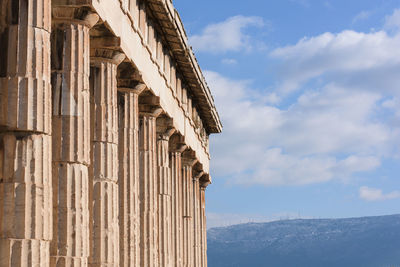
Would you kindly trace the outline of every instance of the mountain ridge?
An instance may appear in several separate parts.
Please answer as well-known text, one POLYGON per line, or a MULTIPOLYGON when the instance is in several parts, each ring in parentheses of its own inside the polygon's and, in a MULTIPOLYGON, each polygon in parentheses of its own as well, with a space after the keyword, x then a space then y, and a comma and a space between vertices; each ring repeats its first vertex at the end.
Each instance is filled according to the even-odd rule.
POLYGON ((361 266, 366 267, 400 267, 400 214, 394 215, 339 219, 304 219, 286 220, 263 223, 252 223, 242 224, 225 227, 212 228, 208 230, 208 251, 209 267, 245 267, 249 266, 298 267, 331 267, 361 266))

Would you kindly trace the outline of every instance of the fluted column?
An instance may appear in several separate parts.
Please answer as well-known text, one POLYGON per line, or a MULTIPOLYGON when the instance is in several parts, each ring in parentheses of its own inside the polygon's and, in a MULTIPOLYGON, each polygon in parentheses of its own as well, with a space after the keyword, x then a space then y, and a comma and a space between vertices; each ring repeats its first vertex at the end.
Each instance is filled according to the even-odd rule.
POLYGON ((89 254, 89 171, 91 145, 90 138, 89 69, 90 69, 89 38, 89 29, 98 21, 98 16, 85 10, 67 7, 53 7, 52 54, 53 122, 53 205, 54 209, 53 216, 54 238, 51 244, 51 266, 87 266, 89 254))
POLYGON ((91 48, 91 55, 90 93, 91 105, 91 126, 92 155, 90 173, 90 182, 91 188, 90 193, 91 213, 90 266, 119 266, 119 217, 118 164, 118 116, 117 93, 117 65, 120 64, 125 57, 122 53, 106 48, 91 48))
POLYGON ((140 161, 139 165, 140 177, 140 232, 141 236, 140 241, 140 249, 141 259, 140 266, 147 267, 159 266, 158 259, 159 248, 158 241, 158 195, 156 141, 156 118, 161 112, 158 108, 155 112, 151 112, 140 113, 139 128, 139 145, 140 161))
POLYGON ((194 197, 193 186, 193 165, 195 164, 196 160, 191 157, 183 157, 182 163, 182 167, 183 201, 182 205, 183 211, 183 266, 188 267, 194 267, 194 237, 193 233, 194 231, 193 226, 194 226, 193 222, 194 210, 193 201, 194 197))
POLYGON ((182 171, 182 152, 186 149, 186 145, 184 145, 176 141, 176 138, 170 140, 170 166, 171 172, 172 194, 171 208, 172 218, 171 222, 172 224, 172 244, 173 266, 183 266, 183 219, 182 200, 183 196, 182 171))
POLYGON ((145 87, 142 83, 134 88, 128 88, 118 87, 118 105, 119 135, 119 144, 118 148, 119 160, 119 222, 120 240, 119 244, 120 248, 120 267, 131 267, 140 266, 140 226, 139 177, 139 115, 138 96, 145 87))
POLYGON ((201 223, 200 216, 201 218, 200 203, 200 184, 199 182, 200 178, 203 174, 203 172, 200 172, 193 177, 193 231, 193 240, 194 266, 201 266, 201 223))
POLYGON ((50 244, 52 237, 52 212, 51 151, 51 98, 50 71, 50 54, 51 4, 50 0, 27 1, 9 0, 0 3, 0 133, 0 266, 49 266, 50 244))
POLYGON ((157 165, 158 173, 158 200, 159 246, 159 266, 173 266, 172 261, 173 256, 172 251, 172 222, 171 205, 172 189, 171 170, 169 164, 169 141, 170 137, 175 131, 175 129, 169 127, 168 124, 169 120, 166 118, 161 118, 157 120, 157 165))
POLYGON ((205 201, 205 194, 206 188, 209 184, 209 182, 207 181, 201 181, 200 184, 200 216, 201 228, 200 226, 201 232, 201 267, 207 267, 207 232, 206 222, 205 201))

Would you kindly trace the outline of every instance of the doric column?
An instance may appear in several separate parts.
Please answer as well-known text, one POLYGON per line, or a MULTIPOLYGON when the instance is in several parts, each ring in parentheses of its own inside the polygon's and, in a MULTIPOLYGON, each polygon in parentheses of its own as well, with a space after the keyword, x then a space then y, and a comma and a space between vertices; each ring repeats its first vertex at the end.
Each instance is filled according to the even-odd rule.
POLYGON ((90 192, 91 214, 90 226, 91 226, 90 250, 91 254, 90 261, 90 266, 119 266, 119 219, 118 162, 118 114, 117 91, 117 67, 125 57, 125 55, 106 46, 101 46, 100 38, 94 38, 96 46, 91 48, 90 92, 91 112, 91 131, 92 153, 90 173, 90 182, 91 188, 90 192))
POLYGON ((172 218, 171 209, 171 201, 172 189, 171 170, 169 164, 169 140, 171 136, 175 131, 172 127, 172 120, 164 117, 157 119, 157 152, 158 186, 158 219, 159 227, 159 266, 171 267, 173 266, 172 261, 173 256, 172 253, 172 227, 171 222, 172 218))
POLYGON ((197 161, 194 156, 192 152, 187 152, 183 154, 182 163, 182 173, 183 195, 183 266, 188 267, 194 266, 194 231, 193 226, 194 208, 193 201, 194 197, 193 186, 193 166, 197 161))
POLYGON ((199 181, 201 176, 204 174, 201 170, 200 172, 193 176, 193 211, 194 209, 193 216, 193 224, 194 232, 193 230, 194 242, 194 266, 201 266, 201 223, 200 194, 200 185, 199 181))
POLYGON ((139 149, 140 159, 139 163, 140 181, 140 232, 141 236, 140 241, 140 249, 141 259, 140 266, 147 267, 159 266, 158 261, 159 244, 158 243, 158 190, 156 138, 156 118, 161 114, 162 110, 149 105, 140 105, 139 134, 139 149))
POLYGON ((171 222, 172 224, 172 250, 173 260, 172 262, 173 266, 183 266, 183 216, 182 201, 183 195, 182 172, 182 160, 181 156, 186 147, 178 135, 173 135, 170 140, 170 167, 171 171, 172 195, 171 207, 172 218, 171 222))
POLYGON ((138 95, 147 87, 143 84, 130 85, 130 81, 124 82, 123 78, 119 78, 118 83, 118 101, 119 141, 118 151, 119 165, 119 222, 120 240, 119 244, 120 248, 120 267, 133 267, 140 266, 140 221, 139 182, 139 114, 138 95))
POLYGON ((98 16, 85 9, 66 7, 53 7, 52 54, 53 125, 53 205, 54 209, 53 216, 54 236, 51 246, 51 266, 87 266, 89 254, 89 170, 91 146, 90 137, 89 73, 90 69, 89 36, 89 29, 98 21, 98 16))
POLYGON ((205 201, 205 193, 206 189, 210 182, 207 180, 200 180, 200 225, 201 237, 200 235, 201 241, 200 240, 201 246, 201 263, 199 266, 203 267, 207 267, 207 231, 206 222, 205 201))
POLYGON ((0 266, 49 266, 49 249, 52 236, 52 219, 51 146, 51 96, 50 73, 50 55, 51 5, 49 0, 27 1, 10 0, 0 2, 0 153, 0 266))

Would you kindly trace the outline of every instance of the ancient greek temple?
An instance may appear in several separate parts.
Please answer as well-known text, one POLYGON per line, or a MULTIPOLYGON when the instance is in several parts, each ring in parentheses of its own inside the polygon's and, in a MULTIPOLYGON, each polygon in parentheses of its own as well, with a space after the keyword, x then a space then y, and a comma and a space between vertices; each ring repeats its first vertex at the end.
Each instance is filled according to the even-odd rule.
POLYGON ((75 266, 130 266, 151 267, 155 266, 200 267, 207 266, 206 249, 205 189, 211 182, 209 172, 209 135, 221 132, 222 127, 209 89, 190 46, 178 13, 174 8, 171 0, 0 0, 0 266, 75 266))

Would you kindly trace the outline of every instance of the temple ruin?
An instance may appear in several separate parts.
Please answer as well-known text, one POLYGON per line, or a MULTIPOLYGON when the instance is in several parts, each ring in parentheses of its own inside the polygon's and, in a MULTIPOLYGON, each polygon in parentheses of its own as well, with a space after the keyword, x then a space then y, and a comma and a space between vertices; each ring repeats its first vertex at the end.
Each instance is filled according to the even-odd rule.
POLYGON ((171 0, 0 0, 0 266, 78 266, 207 267, 206 241, 205 191, 211 180, 209 173, 209 135, 221 132, 222 126, 211 94, 190 46, 178 13, 174 8, 171 0))

